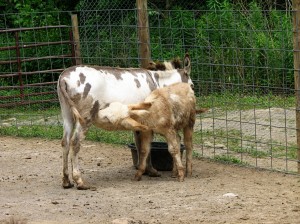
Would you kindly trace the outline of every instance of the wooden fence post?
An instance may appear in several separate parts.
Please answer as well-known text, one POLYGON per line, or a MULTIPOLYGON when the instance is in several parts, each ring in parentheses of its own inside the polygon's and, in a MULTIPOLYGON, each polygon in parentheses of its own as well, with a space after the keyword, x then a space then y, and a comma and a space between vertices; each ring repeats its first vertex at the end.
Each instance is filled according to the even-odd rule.
POLYGON ((294 54, 293 52, 294 58, 294 75, 295 85, 296 105, 296 130, 297 144, 298 148, 297 150, 298 170, 299 175, 300 173, 300 0, 293 0, 293 46, 294 54))
MULTIPOLYGON (((149 66, 148 65, 150 60, 150 43, 149 28, 148 19, 147 4, 147 0, 137 0, 136 2, 137 8, 138 22, 139 52, 141 67, 145 68, 149 66)), ((138 154, 138 159, 141 146, 141 139, 140 132, 135 131, 134 134, 135 142, 138 154)), ((149 164, 153 164, 151 162, 151 152, 147 159, 147 169, 149 164)))
POLYGON ((72 25, 72 29, 74 44, 74 49, 76 65, 78 65, 82 64, 82 62, 80 50, 80 41, 79 36, 78 21, 77 14, 73 14, 71 15, 72 25))
POLYGON ((150 47, 149 26, 148 19, 147 4, 147 0, 137 0, 136 2, 137 6, 138 22, 138 26, 139 46, 139 52, 141 64, 141 67, 145 68, 148 66, 150 58, 150 47))

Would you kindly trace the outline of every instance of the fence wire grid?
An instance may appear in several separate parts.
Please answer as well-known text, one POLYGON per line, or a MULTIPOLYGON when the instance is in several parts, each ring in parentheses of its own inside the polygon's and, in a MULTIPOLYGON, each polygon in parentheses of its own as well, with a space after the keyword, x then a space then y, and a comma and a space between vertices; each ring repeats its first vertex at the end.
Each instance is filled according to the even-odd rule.
MULTIPOLYGON (((153 7, 154 1, 149 1, 148 10, 151 56, 153 60, 169 60, 178 56, 182 58, 186 52, 190 53, 192 64, 192 75, 199 107, 209 108, 208 112, 198 117, 195 127, 194 140, 195 156, 212 158, 217 160, 296 174, 298 161, 297 155, 295 90, 294 83, 292 10, 268 10, 257 8, 242 10, 158 10, 153 7)), ((27 15, 32 21, 31 27, 43 26, 37 23, 35 19, 50 15, 54 18, 49 26, 66 25, 67 30, 55 29, 24 31, 20 34, 19 45, 26 45, 46 42, 45 46, 35 46, 32 50, 20 49, 20 58, 29 60, 21 63, 23 75, 23 91, 27 93, 29 104, 16 107, 0 108, 0 135, 11 134, 24 136, 22 130, 31 136, 43 128, 56 132, 46 131, 45 137, 60 137, 62 133, 62 122, 56 96, 53 102, 44 102, 34 103, 35 97, 44 100, 50 98, 47 94, 37 96, 33 93, 40 92, 55 91, 59 71, 42 72, 42 70, 64 69, 74 64, 71 44, 54 46, 48 43, 55 41, 64 42, 69 36, 67 29, 73 29, 69 12, 37 14, 27 15), (31 76, 25 71, 38 71, 31 76), (48 83, 47 88, 40 83, 48 83), (35 58, 44 57, 45 61, 35 58), (57 57, 64 54, 64 58, 57 57)), ((98 9, 95 2, 86 1, 77 13, 79 21, 80 52, 83 63, 109 66, 138 67, 140 62, 137 17, 137 9, 134 3, 112 6, 101 5, 102 9, 98 9)), ((0 97, 0 104, 19 102, 19 99, 5 97, 15 94, 20 96, 20 89, 11 89, 10 86, 19 86, 20 82, 17 64, 3 62, 18 60, 14 48, 7 51, 0 51, 0 97), (6 74, 17 74, 10 77, 6 74)), ((0 31, 0 48, 15 45, 14 35, 0 31)), ((1 20, 8 22, 10 17, 19 17, 17 14, 6 15, 0 14, 1 20)), ((4 29, 17 28, 8 26, 0 27, 4 29)), ((96 136, 100 130, 95 130, 96 136)), ((131 142, 132 138, 125 140, 131 142)))

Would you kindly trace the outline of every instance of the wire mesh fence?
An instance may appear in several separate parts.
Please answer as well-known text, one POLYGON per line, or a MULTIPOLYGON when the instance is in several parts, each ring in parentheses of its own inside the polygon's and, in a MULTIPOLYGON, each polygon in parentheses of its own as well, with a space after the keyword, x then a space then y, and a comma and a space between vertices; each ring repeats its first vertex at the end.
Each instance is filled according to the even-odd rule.
MULTIPOLYGON (((287 172, 296 173, 299 160, 297 156, 298 149, 296 136, 295 99, 293 56, 293 27, 291 10, 267 10, 254 5, 247 9, 235 10, 229 7, 221 10, 192 10, 193 2, 186 5, 187 9, 169 9, 165 1, 165 9, 157 10, 158 1, 148 1, 148 11, 151 54, 152 60, 168 60, 174 57, 182 57, 188 50, 192 63, 192 78, 195 85, 195 92, 198 98, 198 106, 210 108, 209 112, 197 118, 194 136, 195 155, 241 164, 287 172)), ((109 66, 138 67, 140 63, 136 2, 116 1, 112 5, 105 1, 82 1, 78 14, 79 20, 80 51, 83 63, 109 66)), ((62 133, 58 104, 42 104, 2 109, 0 116, 1 125, 0 130, 3 135, 11 132, 17 134, 24 130, 33 134, 40 132, 41 127, 47 127, 46 137, 60 137, 62 133)), ((49 64, 39 62, 22 65, 22 71, 45 68, 49 69, 64 68, 72 65, 71 57, 66 59, 56 58, 48 58, 49 64)), ((54 32, 47 31, 43 34, 33 34, 28 40, 24 37, 19 44, 39 43, 37 36, 42 35, 48 42, 55 41, 55 36, 62 42, 67 34, 57 30, 54 32)), ((71 28, 70 12, 59 12, 48 26, 65 25, 71 28)), ((1 87, 9 86, 9 83, 16 85, 19 81, 13 78, 4 82, 4 74, 15 72, 11 64, 3 66, 1 70, 0 77, 1 87)), ((59 73, 40 73, 37 78, 39 82, 46 81, 56 81, 59 73)), ((66 54, 65 47, 59 46, 53 50, 49 44, 44 50, 48 55, 66 54)), ((36 47, 32 52, 21 52, 22 58, 47 56, 36 47)), ((14 51, 5 54, 0 51, 0 60, 16 60, 14 51)), ((0 47, 9 46, 13 39, 7 36, 0 37, 0 47)), ((11 95, 14 90, 0 89, 0 96, 11 95)), ((35 27, 36 15, 31 15, 32 27, 35 27)), ((95 136, 103 134, 98 130, 90 134, 95 136)), ((124 141, 130 142, 132 139, 129 134, 124 141)), ((7 15, 0 15, 7 22, 7 15)), ((16 28, 5 26, 1 29, 16 28)), ((17 17, 21 15, 8 15, 17 17)), ((53 84, 52 89, 57 88, 53 84)))

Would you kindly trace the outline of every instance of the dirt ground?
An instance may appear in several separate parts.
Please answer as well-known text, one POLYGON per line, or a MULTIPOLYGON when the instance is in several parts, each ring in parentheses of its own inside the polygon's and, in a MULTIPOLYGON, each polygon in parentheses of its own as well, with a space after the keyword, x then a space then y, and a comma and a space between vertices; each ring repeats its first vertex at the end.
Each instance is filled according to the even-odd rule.
POLYGON ((158 178, 144 176, 141 182, 130 181, 135 172, 132 162, 131 153, 127 146, 121 147, 85 141, 80 154, 80 162, 84 177, 97 190, 80 191, 75 188, 65 190, 61 186, 61 166, 62 168, 60 140, 26 139, 0 136, 0 223, 113 223, 123 224, 172 223, 291 223, 300 223, 300 177, 262 170, 223 164, 203 159, 193 159, 193 178, 186 178, 184 182, 178 182, 171 177, 171 172, 161 172, 162 176, 158 178))

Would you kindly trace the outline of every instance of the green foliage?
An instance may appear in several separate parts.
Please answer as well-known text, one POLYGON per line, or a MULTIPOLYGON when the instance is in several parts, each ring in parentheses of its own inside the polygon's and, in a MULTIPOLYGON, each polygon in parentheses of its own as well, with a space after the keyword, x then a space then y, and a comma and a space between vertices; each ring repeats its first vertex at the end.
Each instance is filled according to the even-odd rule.
MULTIPOLYGON (((36 137, 50 139, 61 139, 63 132, 63 127, 60 125, 32 125, 28 126, 24 125, 15 125, 7 127, 0 126, 0 136, 3 135, 22 137, 31 138, 36 137)), ((115 132, 105 131, 100 129, 92 128, 88 133, 85 140, 98 141, 110 144, 116 144, 123 145, 128 144, 133 141, 132 132, 128 131, 113 131, 115 132)))
POLYGON ((164 19, 160 21, 160 19, 157 15, 149 16, 150 36, 152 58, 158 59, 169 60, 177 56, 182 58, 185 52, 190 50, 196 44, 193 31, 195 27, 195 20, 193 11, 184 11, 179 8, 175 8, 175 10, 170 12, 166 14, 164 19))
POLYGON ((292 96, 283 96, 271 94, 257 94, 242 95, 237 93, 226 91, 221 94, 215 93, 206 96, 206 95, 197 98, 197 108, 218 108, 221 112, 230 111, 237 111, 253 109, 258 109, 277 108, 293 108, 295 104, 295 96, 291 95, 292 96))
POLYGON ((88 2, 82 2, 79 8, 81 9, 80 14, 84 25, 80 30, 81 39, 84 39, 81 43, 81 53, 85 64, 95 64, 109 66, 132 67, 138 67, 138 51, 136 22, 136 11, 132 10, 127 10, 128 5, 131 6, 133 2, 129 3, 124 0, 121 5, 116 2, 112 2, 109 5, 109 1, 100 1, 93 7, 94 11, 86 10, 81 10, 84 8, 84 4, 88 4, 88 2), (119 5, 126 9, 120 10, 114 10, 113 8, 119 5), (113 10, 108 10, 109 8, 113 10))
MULTIPOLYGON (((65 0, 61 1, 55 0, 50 0, 46 1, 42 0, 4 0, 7 4, 0 4, 0 8, 4 12, 5 16, 0 16, 0 22, 1 28, 8 28, 31 27, 44 26, 49 25, 53 25, 57 22, 57 18, 51 13, 56 12, 61 12, 64 10, 73 10, 76 3, 80 0, 75 0, 71 2, 65 0)), ((65 23, 65 18, 60 18, 61 25, 65 23)))
POLYGON ((293 67, 292 42, 292 30, 291 15, 283 11, 273 10, 266 12, 254 2, 249 4, 249 9, 245 10, 225 1, 209 1, 214 11, 210 11, 204 14, 197 22, 197 46, 202 46, 203 53, 201 54, 204 67, 200 68, 203 75, 198 79, 206 79, 221 83, 234 83, 245 86, 256 86, 278 88, 293 88, 293 72, 291 68, 293 67))

